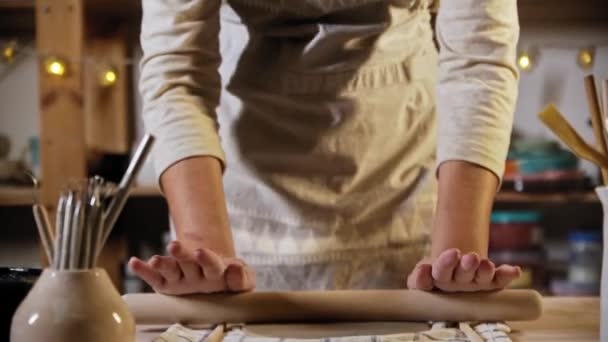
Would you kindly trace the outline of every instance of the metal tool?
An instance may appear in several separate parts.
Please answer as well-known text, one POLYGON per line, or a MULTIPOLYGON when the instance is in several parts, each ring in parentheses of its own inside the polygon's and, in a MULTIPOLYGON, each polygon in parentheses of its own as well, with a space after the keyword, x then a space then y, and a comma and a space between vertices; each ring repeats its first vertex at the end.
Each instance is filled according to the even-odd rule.
POLYGON ((66 203, 66 209, 64 215, 64 220, 62 228, 61 226, 62 233, 62 237, 60 253, 60 264, 59 269, 63 270, 68 269, 69 266, 70 250, 72 234, 72 229, 74 218, 76 195, 73 191, 69 191, 67 196, 66 203))
POLYGON ((52 264, 54 269, 60 269, 60 254, 62 249, 63 235, 63 228, 65 219, 65 215, 67 202, 67 197, 65 194, 61 194, 59 201, 56 216, 56 233, 54 247, 54 258, 52 264))
MULTIPOLYGON (((93 177, 81 182, 71 182, 61 195, 58 204, 56 224, 56 236, 54 237, 53 230, 47 214, 43 206, 39 205, 37 199, 33 209, 34 215, 45 251, 54 269, 66 270, 86 269, 95 267, 98 256, 108 238, 115 223, 124 207, 134 180, 139 172, 152 146, 154 139, 151 135, 146 135, 138 147, 119 185, 109 182, 98 176, 93 177)), ((31 176, 36 190, 38 182, 35 177, 31 176)))
POLYGON ((32 181, 34 192, 34 204, 32 208, 34 217, 41 242, 48 260, 50 264, 54 258, 53 231, 53 227, 50 221, 48 213, 45 207, 39 203, 39 181, 33 174, 26 172, 32 181))
POLYGON ((104 216, 105 225, 102 240, 102 246, 106 242, 117 220, 125 205, 134 180, 141 169, 153 145, 155 139, 151 134, 146 134, 140 143, 118 187, 118 191, 109 206, 107 211, 104 216))

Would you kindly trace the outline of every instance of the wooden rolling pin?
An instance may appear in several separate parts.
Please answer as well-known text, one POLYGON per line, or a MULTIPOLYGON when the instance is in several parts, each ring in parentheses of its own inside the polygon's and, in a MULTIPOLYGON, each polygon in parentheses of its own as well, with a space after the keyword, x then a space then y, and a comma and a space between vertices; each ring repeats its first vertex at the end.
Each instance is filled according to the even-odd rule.
POLYGON ((123 297, 134 316, 138 324, 172 324, 178 322, 184 324, 254 323, 275 322, 359 322, 382 321, 499 321, 532 320, 539 318, 542 311, 541 296, 534 290, 507 290, 491 292, 449 294, 411 290, 349 290, 345 291, 260 292, 233 294, 224 294, 177 296, 170 296, 155 294, 130 294, 123 297))

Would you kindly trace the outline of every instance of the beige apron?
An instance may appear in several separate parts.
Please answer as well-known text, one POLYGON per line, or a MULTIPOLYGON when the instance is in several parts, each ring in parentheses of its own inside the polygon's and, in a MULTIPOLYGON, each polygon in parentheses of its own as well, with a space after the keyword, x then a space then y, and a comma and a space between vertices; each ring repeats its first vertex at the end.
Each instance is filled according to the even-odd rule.
POLYGON ((231 0, 221 7, 220 49, 222 57, 221 74, 224 85, 217 114, 227 167, 224 178, 229 214, 238 253, 257 271, 259 289, 391 288, 404 286, 405 277, 428 247, 429 234, 435 203, 435 175, 436 123, 434 91, 437 65, 437 53, 433 42, 427 1, 417 0, 391 1, 358 0, 290 1, 231 0))

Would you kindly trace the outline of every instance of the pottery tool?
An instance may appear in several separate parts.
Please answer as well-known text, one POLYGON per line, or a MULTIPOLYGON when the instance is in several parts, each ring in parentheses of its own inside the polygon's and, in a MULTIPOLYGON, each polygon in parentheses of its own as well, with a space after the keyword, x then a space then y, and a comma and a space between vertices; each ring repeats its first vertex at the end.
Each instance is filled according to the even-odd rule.
POLYGON ((35 221, 41 242, 49 263, 51 263, 54 257, 53 232, 53 227, 50 221, 48 213, 45 207, 40 204, 38 193, 39 191, 39 181, 33 174, 26 172, 27 176, 29 176, 33 184, 34 198, 34 204, 32 208, 35 221))
POLYGON ((101 251, 102 247, 102 236, 104 229, 104 219, 102 201, 100 194, 96 193, 92 203, 92 210, 90 219, 92 223, 91 236, 91 248, 89 256, 87 259, 88 267, 93 267, 96 263, 97 257, 101 251))
POLYGON ((540 120, 558 136, 572 151, 576 155, 580 158, 588 160, 595 164, 602 169, 608 169, 608 157, 591 146, 582 138, 555 107, 550 103, 539 115, 540 120))
POLYGON ((604 122, 606 130, 605 134, 606 133, 608 133, 608 79, 604 79, 602 83, 602 94, 603 114, 603 118, 602 122, 604 122))
POLYGON ((152 148, 154 141, 154 136, 147 134, 140 143, 119 185, 117 192, 104 215, 104 229, 102 237, 101 244, 104 245, 108 238, 117 220, 125 205, 134 180, 144 163, 147 156, 152 148))
POLYGON ((93 177, 80 182, 71 182, 59 198, 56 227, 57 233, 53 243, 52 235, 42 233, 46 225, 50 226, 48 219, 40 206, 34 206, 34 212, 41 234, 45 248, 54 268, 64 270, 85 269, 94 268, 98 256, 109 236, 118 216, 124 207, 134 180, 142 166, 155 139, 150 135, 146 135, 138 147, 130 164, 119 186, 105 180, 98 176, 93 177), (44 241, 49 235, 48 244, 44 241))
POLYGON ((74 214, 71 231, 72 235, 70 241, 70 252, 69 269, 78 269, 82 262, 81 248, 82 244, 84 226, 84 222, 86 217, 86 208, 87 204, 85 200, 86 196, 87 195, 82 193, 78 195, 78 199, 75 207, 74 214))
MULTIPOLYGON (((584 80, 587 99, 591 116, 592 125, 597 147, 603 155, 608 155, 608 147, 605 135, 606 130, 605 121, 602 117, 596 86, 594 75, 587 75, 584 80)), ((608 184, 608 166, 605 165, 600 167, 604 184, 608 184)))
POLYGON ((52 261, 52 265, 54 269, 60 269, 60 253, 63 248, 62 244, 63 238, 63 228, 65 219, 66 205, 67 198, 63 193, 59 200, 58 207, 56 215, 56 235, 54 245, 55 249, 54 258, 52 261))
POLYGON ((541 316, 542 308, 541 296, 534 290, 508 290, 488 292, 464 293, 447 293, 410 290, 350 290, 346 291, 258 292, 231 294, 202 294, 182 296, 169 296, 158 294, 128 294, 123 297, 138 324, 171 324, 177 322, 188 324, 257 323, 274 322, 360 322, 383 321, 490 321, 533 320, 541 316))
POLYGON ((69 254, 71 242, 70 243, 72 232, 72 223, 74 216, 74 210, 76 198, 74 191, 69 191, 67 195, 66 202, 66 206, 64 216, 63 226, 57 228, 62 230, 62 233, 60 234, 61 238, 60 248, 58 251, 60 260, 59 261, 59 269, 63 270, 68 269, 70 255, 69 254))
POLYGON ((50 221, 47 212, 42 205, 38 204, 33 204, 33 213, 36 224, 42 245, 48 260, 50 264, 54 258, 54 248, 53 237, 51 231, 50 221))

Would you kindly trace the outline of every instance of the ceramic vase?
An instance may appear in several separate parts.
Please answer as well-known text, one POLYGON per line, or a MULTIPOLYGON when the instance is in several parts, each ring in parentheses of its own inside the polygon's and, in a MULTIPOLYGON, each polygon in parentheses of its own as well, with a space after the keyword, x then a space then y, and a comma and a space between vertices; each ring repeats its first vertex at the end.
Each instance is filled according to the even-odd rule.
POLYGON ((135 325, 133 317, 109 278, 105 270, 99 268, 83 270, 62 270, 46 269, 21 304, 13 317, 11 328, 11 342, 31 342, 35 341, 56 342, 74 342, 78 341, 97 342, 131 342, 135 341, 135 325))
POLYGON ((604 342, 608 342, 608 187, 598 187, 596 190, 602 205, 604 214, 603 227, 603 252, 602 271, 601 294, 601 308, 600 331, 600 341, 604 342))

